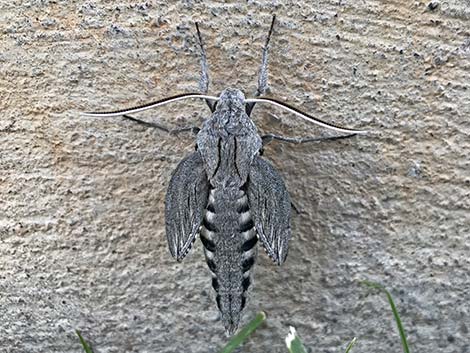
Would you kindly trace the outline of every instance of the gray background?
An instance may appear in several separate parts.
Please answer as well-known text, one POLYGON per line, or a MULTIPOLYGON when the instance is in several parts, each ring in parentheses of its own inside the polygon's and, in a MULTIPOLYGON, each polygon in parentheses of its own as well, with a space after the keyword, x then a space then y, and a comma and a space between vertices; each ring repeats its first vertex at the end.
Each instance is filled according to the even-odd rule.
MULTIPOLYGON (((268 322, 249 339, 241 352, 286 352, 283 341, 290 325, 295 326, 311 352, 341 352, 353 336, 359 337, 355 352, 397 352, 402 349, 386 298, 358 284, 362 278, 381 282, 393 292, 414 352, 470 352, 470 288, 469 270, 470 232, 470 8, 467 0, 440 1, 433 11, 426 2, 405 0, 384 1, 264 2, 167 1, 127 2, 9 1, 1 0, 0 13, 0 347, 1 352, 81 352, 74 329, 80 328, 98 352, 215 352, 226 341, 199 241, 183 263, 176 263, 169 254, 164 233, 163 200, 172 170, 195 146, 190 135, 172 136, 117 118, 84 118, 78 112, 131 106, 173 94, 197 90, 199 63, 194 38, 193 21, 200 21, 207 46, 212 82, 210 92, 216 95, 227 86, 239 87, 249 95, 254 92, 262 45, 273 13, 278 15, 270 61, 271 96, 285 100, 317 116, 342 125, 373 129, 373 135, 334 142, 299 146, 271 143, 264 155, 279 169, 301 214, 293 215, 290 254, 285 265, 277 269, 261 249, 244 323, 262 309, 268 313, 268 322)), ((261 132, 320 136, 326 132, 272 107, 258 105, 252 115, 261 132)), ((210 115, 203 102, 189 101, 139 115, 143 118, 172 125, 199 124, 210 115)))

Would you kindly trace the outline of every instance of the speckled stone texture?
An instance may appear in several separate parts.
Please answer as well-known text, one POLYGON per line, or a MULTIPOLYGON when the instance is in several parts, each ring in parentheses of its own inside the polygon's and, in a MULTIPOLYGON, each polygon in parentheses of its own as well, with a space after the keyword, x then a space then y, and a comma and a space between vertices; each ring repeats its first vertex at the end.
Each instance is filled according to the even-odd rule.
MULTIPOLYGON (((165 191, 176 164, 194 148, 194 139, 188 134, 176 137, 118 118, 90 118, 78 116, 80 111, 101 110, 131 106, 173 94, 198 90, 199 62, 193 24, 199 20, 207 46, 213 95, 230 85, 243 89, 249 95, 254 91, 263 42, 273 13, 278 15, 270 59, 270 94, 331 122, 376 131, 368 136, 333 142, 297 146, 272 142, 264 154, 280 171, 300 214, 294 214, 288 262, 278 269, 260 249, 244 323, 262 309, 268 313, 268 321, 243 346, 239 352, 285 352, 284 339, 290 325, 295 326, 310 352, 341 352, 353 336, 359 337, 354 352, 400 352, 400 340, 385 297, 358 284, 361 279, 375 280, 390 288, 400 310, 413 352, 470 352, 470 6, 467 0, 422 2, 410 0, 376 1, 341 0, 285 2, 146 1, 2 1, 0 9, 0 351, 9 353, 82 352, 74 331, 79 328, 98 353, 125 352, 216 352, 225 340, 200 242, 181 264, 172 259, 167 248, 163 216, 165 191)), ((296 136, 329 134, 276 108, 258 105, 252 115, 260 131, 296 136)), ((188 101, 141 114, 141 118, 173 126, 198 125, 210 114, 203 102, 188 101)))

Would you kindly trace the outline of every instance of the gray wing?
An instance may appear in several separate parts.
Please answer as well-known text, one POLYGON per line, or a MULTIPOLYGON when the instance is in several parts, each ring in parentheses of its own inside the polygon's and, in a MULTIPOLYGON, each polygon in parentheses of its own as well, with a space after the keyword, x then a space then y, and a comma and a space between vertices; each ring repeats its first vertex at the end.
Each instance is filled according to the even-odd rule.
POLYGON ((258 236, 269 256, 280 266, 286 260, 288 248, 288 242, 291 236, 290 225, 290 211, 291 207, 289 195, 284 183, 280 175, 271 164, 259 157, 255 157, 251 166, 249 177, 247 193, 250 205, 250 208, 254 215, 255 224, 258 236))
POLYGON ((165 205, 165 213, 166 233, 170 251, 172 255, 179 261, 183 259, 189 251, 199 231, 207 203, 209 190, 209 185, 203 163, 200 153, 196 151, 181 161, 173 173, 169 185, 166 196, 165 205))

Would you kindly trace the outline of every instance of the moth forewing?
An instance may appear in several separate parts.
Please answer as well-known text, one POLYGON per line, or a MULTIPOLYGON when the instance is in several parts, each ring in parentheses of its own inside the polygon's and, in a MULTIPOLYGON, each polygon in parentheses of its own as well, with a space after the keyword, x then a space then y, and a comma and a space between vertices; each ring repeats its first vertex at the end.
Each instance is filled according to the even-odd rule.
POLYGON ((249 201, 254 214, 255 224, 258 236, 268 254, 276 264, 280 265, 285 261, 288 251, 288 242, 291 236, 290 219, 290 212, 291 206, 289 194, 282 178, 275 168, 268 162, 263 159, 258 157, 253 162, 250 172, 250 176, 247 191, 249 201))
POLYGON ((165 204, 165 216, 166 232, 169 248, 173 257, 180 261, 184 258, 189 251, 198 234, 203 218, 204 213, 207 203, 210 186, 204 169, 204 165, 199 152, 197 150, 181 161, 173 173, 169 185, 166 195, 165 204))

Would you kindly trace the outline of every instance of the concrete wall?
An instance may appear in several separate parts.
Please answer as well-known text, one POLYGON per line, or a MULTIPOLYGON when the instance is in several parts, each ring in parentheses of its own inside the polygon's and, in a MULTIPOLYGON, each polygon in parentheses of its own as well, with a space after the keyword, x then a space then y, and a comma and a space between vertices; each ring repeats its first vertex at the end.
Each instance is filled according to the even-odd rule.
MULTIPOLYGON (((358 284, 362 278, 386 284, 396 299, 414 352, 470 352, 470 258, 470 6, 467 0, 429 2, 412 0, 376 1, 329 0, 320 3, 273 1, 230 2, 200 1, 166 2, 87 1, 83 2, 34 0, 0 2, 0 352, 81 352, 74 330, 80 328, 98 352, 214 352, 226 341, 199 241, 183 263, 176 263, 169 254, 164 233, 163 200, 172 170, 195 146, 190 135, 175 137, 117 118, 84 118, 78 112, 131 106, 172 94, 197 90, 199 65, 192 23, 199 20, 206 41, 212 79, 210 93, 217 94, 228 85, 242 88, 248 95, 254 91, 261 50, 272 13, 278 14, 270 61, 271 94, 330 122, 375 130, 373 135, 334 142, 299 146, 271 143, 264 154, 279 169, 300 212, 293 216, 290 255, 284 266, 276 268, 261 249, 244 323, 262 309, 268 313, 268 323, 253 336, 240 352, 286 352, 283 340, 292 324, 313 352, 340 352, 354 335, 359 337, 355 352, 397 352, 402 349, 386 298, 358 284)), ((272 107, 256 106, 253 117, 261 132, 319 136, 326 132, 272 107)), ((210 114, 202 102, 187 102, 139 115, 144 119, 172 125, 200 124, 210 114)))

